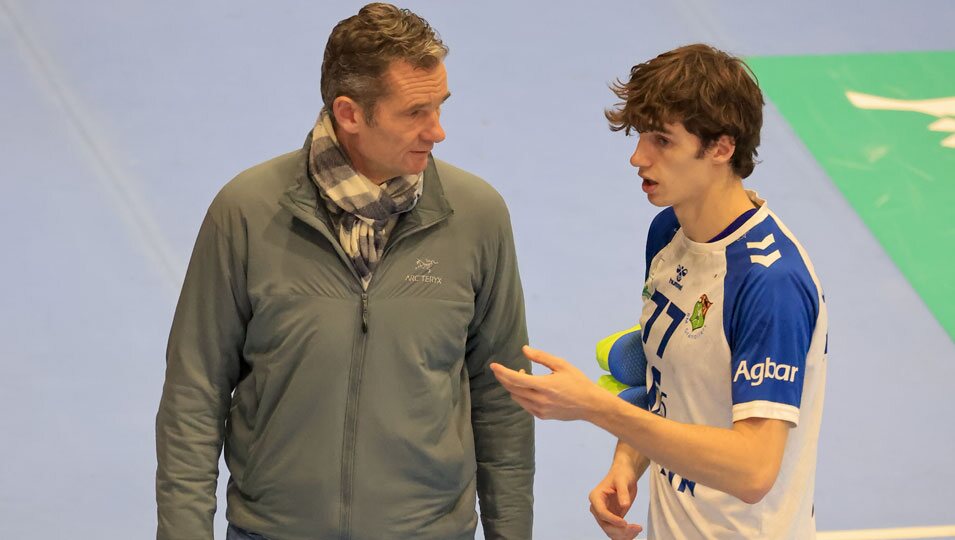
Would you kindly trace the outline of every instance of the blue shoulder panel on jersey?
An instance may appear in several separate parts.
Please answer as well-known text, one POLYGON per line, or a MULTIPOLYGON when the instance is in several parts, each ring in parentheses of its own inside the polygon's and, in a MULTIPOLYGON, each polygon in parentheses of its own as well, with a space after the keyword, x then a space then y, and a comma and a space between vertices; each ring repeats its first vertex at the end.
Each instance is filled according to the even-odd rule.
POLYGON ((652 221, 648 231, 648 235, 646 245, 646 265, 645 280, 649 277, 650 264, 654 256, 666 246, 673 238, 680 227, 678 220, 672 207, 668 207, 659 213, 652 221))
POLYGON ((724 329, 732 355, 732 395, 734 404, 763 400, 800 407, 806 360, 819 311, 818 291, 806 264, 793 241, 783 233, 773 218, 769 216, 738 240, 726 247, 727 272, 724 284, 724 329))

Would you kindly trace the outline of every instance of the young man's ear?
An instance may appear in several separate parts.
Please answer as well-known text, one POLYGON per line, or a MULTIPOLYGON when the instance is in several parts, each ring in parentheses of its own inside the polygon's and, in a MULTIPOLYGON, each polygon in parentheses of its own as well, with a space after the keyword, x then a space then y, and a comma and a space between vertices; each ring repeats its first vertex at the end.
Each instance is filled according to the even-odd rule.
POLYGON ((712 159, 718 164, 729 163, 735 152, 735 139, 728 135, 721 135, 711 146, 708 151, 712 159))
POLYGON ((331 112, 334 116, 336 124, 339 128, 347 133, 354 134, 358 132, 360 126, 366 124, 361 107, 351 98, 344 96, 339 96, 334 101, 332 105, 331 112))

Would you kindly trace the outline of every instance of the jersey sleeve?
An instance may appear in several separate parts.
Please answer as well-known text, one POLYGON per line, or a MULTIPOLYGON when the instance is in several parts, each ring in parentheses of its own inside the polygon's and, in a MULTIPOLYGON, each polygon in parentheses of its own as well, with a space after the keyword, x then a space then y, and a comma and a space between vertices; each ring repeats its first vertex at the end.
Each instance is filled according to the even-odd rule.
POLYGON ((797 248, 778 232, 765 238, 773 238, 772 243, 742 241, 727 251, 726 305, 733 308, 724 321, 724 329, 731 352, 731 379, 734 422, 753 417, 779 419, 798 425, 806 361, 819 311, 818 291, 797 248))

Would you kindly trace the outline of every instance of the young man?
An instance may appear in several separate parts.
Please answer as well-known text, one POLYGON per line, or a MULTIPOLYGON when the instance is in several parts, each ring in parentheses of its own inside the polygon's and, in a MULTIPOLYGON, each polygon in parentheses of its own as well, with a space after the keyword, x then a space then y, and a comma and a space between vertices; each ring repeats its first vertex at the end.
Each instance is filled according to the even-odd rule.
POLYGON ((388 4, 370 4, 336 26, 328 40, 321 72, 324 107, 303 148, 249 169, 228 184, 213 201, 198 236, 169 338, 166 378, 157 421, 158 539, 211 539, 219 452, 223 444, 230 475, 228 498, 229 539, 472 539, 477 525, 476 496, 480 499, 483 528, 488 538, 518 540, 532 537, 533 418, 512 401, 487 367, 492 357, 516 369, 530 369, 519 348, 527 341, 522 294, 507 209, 497 192, 479 178, 431 157, 431 149, 445 138, 439 113, 449 95, 444 59, 448 49, 425 20, 388 4))
POLYGON ((586 419, 620 438, 610 471, 591 493, 591 510, 603 530, 612 538, 633 538, 642 528, 623 519, 634 499, 637 480, 648 469, 651 475, 649 537, 669 539, 728 538, 814 538, 813 495, 817 443, 822 411, 826 364, 827 318, 823 293, 804 249, 761 198, 743 188, 742 180, 752 172, 761 129, 763 98, 751 72, 741 60, 700 43, 673 50, 632 68, 630 80, 613 88, 624 103, 607 113, 613 130, 636 131, 641 135, 632 159, 650 203, 665 208, 654 220, 648 233, 646 278, 641 318, 650 410, 638 409, 596 386, 568 362, 532 348, 524 350, 528 357, 554 371, 537 377, 492 364, 492 369, 517 402, 539 418, 586 419))

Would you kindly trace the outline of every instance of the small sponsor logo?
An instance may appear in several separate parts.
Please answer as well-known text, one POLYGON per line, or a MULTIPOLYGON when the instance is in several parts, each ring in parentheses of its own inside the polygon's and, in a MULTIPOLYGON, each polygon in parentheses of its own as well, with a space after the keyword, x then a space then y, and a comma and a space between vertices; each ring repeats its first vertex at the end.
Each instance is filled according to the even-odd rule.
POLYGON ((676 269, 675 281, 672 277, 668 282, 679 290, 683 290, 682 279, 688 274, 688 269, 682 265, 678 265, 676 269))
POLYGON ((798 367, 780 363, 773 362, 769 356, 762 362, 749 366, 746 360, 741 361, 733 377, 733 383, 737 382, 741 376, 753 386, 760 386, 765 379, 793 382, 799 370, 798 367))

